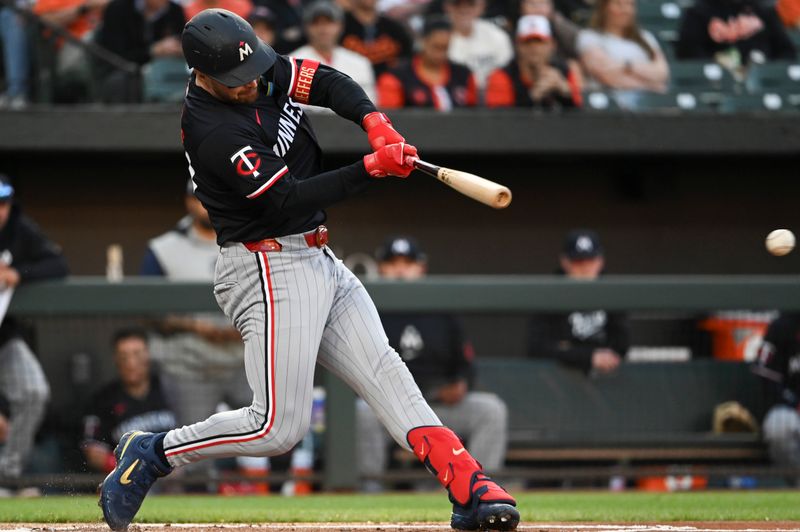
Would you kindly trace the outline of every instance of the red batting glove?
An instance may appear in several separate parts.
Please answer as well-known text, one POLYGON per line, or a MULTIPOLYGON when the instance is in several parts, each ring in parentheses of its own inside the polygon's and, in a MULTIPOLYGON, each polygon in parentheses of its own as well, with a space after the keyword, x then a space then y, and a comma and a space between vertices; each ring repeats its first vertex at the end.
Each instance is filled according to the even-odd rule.
POLYGON ((381 148, 387 145, 401 143, 405 142, 404 137, 397 132, 393 127, 389 119, 384 113, 378 112, 372 112, 364 117, 362 123, 363 129, 367 132, 369 141, 372 149, 376 151, 381 148))
POLYGON ((417 150, 414 146, 403 143, 397 143, 388 145, 376 150, 375 152, 364 156, 363 160, 365 168, 372 177, 385 177, 390 175, 405 178, 414 170, 413 165, 407 164, 406 157, 417 158, 417 150))

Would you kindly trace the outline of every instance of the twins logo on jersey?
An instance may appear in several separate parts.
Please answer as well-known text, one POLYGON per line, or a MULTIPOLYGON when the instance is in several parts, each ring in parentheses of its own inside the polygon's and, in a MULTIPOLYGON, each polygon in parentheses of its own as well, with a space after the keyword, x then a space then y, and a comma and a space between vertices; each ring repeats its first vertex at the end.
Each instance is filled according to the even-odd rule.
POLYGON ((278 121, 278 136, 276 144, 273 147, 273 151, 280 157, 284 157, 291 147, 298 127, 300 124, 303 112, 301 108, 296 103, 289 99, 284 105, 278 121))
POLYGON ((236 170, 238 174, 245 177, 250 176, 254 178, 258 178, 260 174, 258 170, 261 164, 261 160, 257 153, 253 150, 252 146, 248 145, 239 150, 230 157, 230 161, 236 165, 236 170))

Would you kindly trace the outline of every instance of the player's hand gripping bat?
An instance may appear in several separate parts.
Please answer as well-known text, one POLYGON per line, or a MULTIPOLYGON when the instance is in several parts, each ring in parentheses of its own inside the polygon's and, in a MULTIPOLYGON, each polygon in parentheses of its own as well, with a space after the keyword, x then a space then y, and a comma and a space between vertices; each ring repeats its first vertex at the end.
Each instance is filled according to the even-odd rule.
POLYGON ((417 169, 436 178, 457 191, 473 199, 496 209, 506 208, 511 203, 512 195, 510 190, 506 187, 472 174, 448 168, 440 167, 410 156, 406 158, 406 165, 412 165, 417 169))

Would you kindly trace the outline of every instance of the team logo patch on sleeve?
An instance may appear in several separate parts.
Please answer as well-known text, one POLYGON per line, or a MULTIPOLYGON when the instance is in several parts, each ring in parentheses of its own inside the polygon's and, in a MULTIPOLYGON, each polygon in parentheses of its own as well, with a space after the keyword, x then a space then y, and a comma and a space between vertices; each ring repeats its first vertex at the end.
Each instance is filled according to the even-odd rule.
POLYGON ((230 157, 230 161, 234 164, 237 172, 240 176, 258 178, 260 174, 258 170, 261 165, 261 159, 251 146, 247 145, 239 150, 230 157))

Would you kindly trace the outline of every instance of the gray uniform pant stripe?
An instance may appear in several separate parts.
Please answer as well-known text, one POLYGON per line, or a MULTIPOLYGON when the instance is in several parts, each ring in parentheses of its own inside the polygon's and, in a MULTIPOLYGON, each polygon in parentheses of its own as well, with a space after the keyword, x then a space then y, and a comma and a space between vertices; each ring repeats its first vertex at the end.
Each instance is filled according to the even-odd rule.
POLYGON ((284 246, 281 252, 253 253, 240 244, 229 244, 221 249, 215 276, 215 295, 220 306, 241 333, 245 346, 245 366, 248 382, 253 391, 253 403, 246 408, 214 415, 204 421, 170 431, 163 442, 170 464, 177 466, 204 459, 242 455, 271 456, 287 452, 303 438, 309 428, 315 364, 317 360, 350 385, 370 406, 398 443, 407 448, 406 433, 416 426, 441 424, 426 402, 398 354, 389 345, 375 308, 361 282, 327 249, 308 248, 301 234, 277 239, 284 246))

